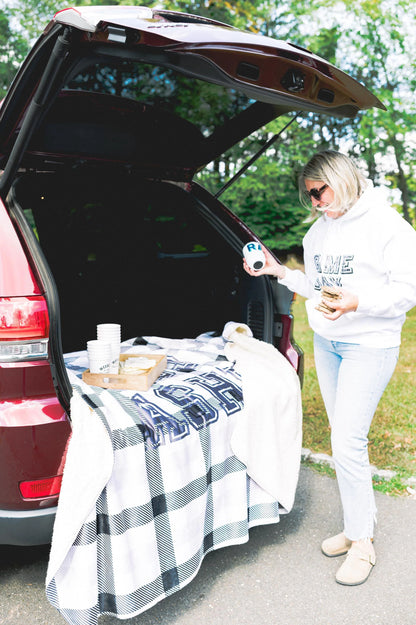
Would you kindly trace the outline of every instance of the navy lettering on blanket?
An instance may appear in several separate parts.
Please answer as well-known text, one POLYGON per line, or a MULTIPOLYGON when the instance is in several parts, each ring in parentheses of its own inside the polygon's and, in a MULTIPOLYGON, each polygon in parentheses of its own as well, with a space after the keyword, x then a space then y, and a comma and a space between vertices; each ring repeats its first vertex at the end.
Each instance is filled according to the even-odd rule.
MULTIPOLYGON (((231 380, 221 376, 219 370, 190 377, 186 380, 186 384, 174 384, 158 385, 154 390, 154 396, 172 402, 172 411, 167 412, 154 402, 150 402, 144 394, 136 393, 130 398, 136 405, 138 413, 143 423, 139 426, 143 433, 145 441, 153 445, 163 444, 167 433, 170 443, 189 435, 190 427, 198 430, 217 421, 222 410, 229 416, 241 410, 243 405, 243 399, 240 386, 231 380), (210 393, 205 397, 197 392, 199 386, 210 393)), ((175 362, 173 370, 182 372, 195 371, 195 369, 186 368, 175 362)), ((164 379, 171 376, 167 375, 164 379)))

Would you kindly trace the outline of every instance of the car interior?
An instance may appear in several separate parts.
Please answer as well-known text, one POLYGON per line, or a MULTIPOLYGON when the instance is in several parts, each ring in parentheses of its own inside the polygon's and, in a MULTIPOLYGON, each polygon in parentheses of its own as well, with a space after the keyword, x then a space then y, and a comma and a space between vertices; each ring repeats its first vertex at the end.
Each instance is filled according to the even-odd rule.
POLYGON ((121 322, 123 331, 122 340, 138 336, 156 335, 179 338, 196 336, 205 331, 221 332, 225 323, 235 319, 249 322, 256 336, 262 339, 265 328, 264 311, 267 307, 264 300, 268 295, 264 280, 250 278, 242 269, 241 248, 230 245, 223 223, 215 227, 215 218, 209 209, 178 184, 140 179, 127 174, 115 175, 113 170, 106 173, 24 174, 17 180, 9 197, 21 207, 32 224, 55 280, 60 297, 63 350, 67 352, 85 349, 87 339, 94 338, 96 323, 121 322))

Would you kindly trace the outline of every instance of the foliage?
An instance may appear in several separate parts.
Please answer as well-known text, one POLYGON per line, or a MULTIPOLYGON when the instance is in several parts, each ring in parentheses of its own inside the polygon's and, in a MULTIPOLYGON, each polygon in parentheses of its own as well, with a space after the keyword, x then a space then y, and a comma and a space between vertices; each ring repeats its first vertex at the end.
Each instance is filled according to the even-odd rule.
POLYGON ((361 27, 356 31, 350 33, 351 41, 370 60, 365 66, 356 64, 354 69, 357 78, 366 82, 370 89, 376 89, 387 108, 385 112, 378 110, 369 111, 358 129, 359 152, 367 159, 369 171, 377 171, 377 153, 382 153, 390 158, 390 165, 384 172, 393 187, 399 189, 401 194, 401 208, 405 218, 412 224, 416 215, 411 215, 411 206, 414 210, 416 197, 412 192, 411 181, 415 179, 416 169, 415 163, 416 147, 412 138, 416 107, 413 96, 416 85, 416 70, 415 65, 409 54, 414 37, 414 31, 405 27, 406 21, 416 23, 416 7, 412 3, 409 7, 399 1, 392 4, 387 2, 375 3, 368 0, 362 0, 352 5, 361 27), (377 149, 373 144, 377 140, 377 149))
MULTIPOLYGON (((343 126, 343 147, 361 161, 368 174, 377 183, 386 183, 400 192, 400 201, 396 205, 410 223, 416 223, 416 199, 413 182, 416 174, 416 147, 414 133, 414 123, 416 108, 413 94, 416 86, 416 78, 414 25, 416 21, 416 4, 402 0, 346 0, 342 2, 316 0, 300 11, 296 3, 292 8, 301 24, 305 24, 308 17, 312 18, 315 28, 304 30, 300 27, 300 36, 298 41, 330 60, 331 53, 336 64, 376 93, 388 110, 373 109, 360 114, 355 122, 343 126)), ((336 146, 340 144, 340 135, 334 136, 336 146)))
MULTIPOLYGON (((235 0, 231 1, 225 0, 221 1, 215 0, 164 0, 163 4, 164 8, 172 10, 177 10, 210 18, 243 29, 257 32, 265 17, 264 8, 264 2, 261 0, 235 0)), ((152 6, 161 6, 160 2, 151 2, 147 3, 152 6)))
POLYGON ((226 116, 232 116, 241 108, 247 105, 247 100, 234 91, 224 89, 201 80, 184 76, 170 68, 164 68, 148 64, 126 61, 114 63, 108 62, 85 67, 65 87, 72 89, 82 89, 130 98, 145 103, 151 101, 154 107, 175 114, 197 126, 205 134, 211 134, 216 126, 224 120, 226 116), (199 101, 199 106, 195 107, 195 100, 199 101))
MULTIPOLYGON (((393 201, 409 222, 416 224, 416 140, 414 132, 416 72, 416 42, 413 30, 416 17, 416 4, 410 0, 311 0, 307 4, 289 0, 278 4, 271 0, 139 0, 141 5, 193 13, 305 47, 336 65, 363 83, 383 101, 387 110, 374 109, 361 113, 353 120, 344 120, 322 115, 303 113, 260 158, 224 192, 222 199, 273 249, 282 254, 290 250, 299 251, 306 228, 304 223, 305 211, 299 204, 296 181, 299 168, 315 151, 326 148, 339 149, 352 155, 376 184, 387 184, 395 193, 393 201)), ((0 11, 0 88, 3 94, 29 46, 42 30, 53 13, 67 4, 59 0, 8 0, 6 9, 0 11)), ((198 175, 198 179, 211 190, 218 191, 262 145, 282 128, 287 119, 282 118, 255 132, 249 140, 236 146, 198 175)), ((203 85, 195 83, 186 95, 179 89, 171 98, 175 110, 187 114, 196 113, 206 132, 210 131, 218 120, 232 115, 240 103, 234 93, 212 100, 212 92, 203 85)), ((75 0, 74 4, 106 5, 111 4, 137 4, 136 0, 75 0)), ((153 76, 149 69, 144 71, 137 83, 136 94, 140 91, 144 97, 153 76)), ((104 84, 119 77, 109 73, 101 78, 104 84)), ((167 98, 160 92, 159 99, 167 98)))
POLYGON ((56 2, 52 0, 24 0, 23 2, 15 0, 11 0, 8 4, 8 12, 10 16, 19 23, 19 31, 22 37, 24 37, 30 46, 41 32, 55 12, 67 4, 64 2, 56 2))
POLYGON ((28 48, 28 44, 24 37, 18 33, 12 31, 10 24, 9 17, 5 11, 0 9, 0 98, 0 102, 6 94, 8 88, 12 81, 19 65, 27 53, 28 48))
MULTIPOLYGON (((297 176, 300 165, 305 159, 312 140, 298 143, 298 138, 305 131, 295 122, 269 148, 266 153, 257 160, 254 165, 225 191, 221 199, 241 218, 250 226, 266 245, 279 254, 299 247, 307 228, 304 221, 308 214, 300 204, 298 195, 297 176), (298 151, 284 149, 285 145, 298 146, 298 151)), ((227 172, 229 178, 236 174, 241 166, 267 141, 281 130, 288 121, 288 117, 270 123, 262 136, 255 137, 250 143, 231 150, 231 155, 227 155, 231 164, 227 172)), ((204 173, 200 176, 202 183, 215 193, 222 187, 226 179, 218 173, 204 173)))

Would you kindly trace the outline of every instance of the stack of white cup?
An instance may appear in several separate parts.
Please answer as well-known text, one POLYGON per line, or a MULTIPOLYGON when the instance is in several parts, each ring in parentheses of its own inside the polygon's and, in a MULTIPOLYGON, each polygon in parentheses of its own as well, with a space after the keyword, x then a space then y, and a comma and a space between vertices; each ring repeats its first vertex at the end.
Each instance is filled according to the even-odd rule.
POLYGON ((112 323, 97 324, 97 338, 98 340, 111 345, 111 362, 109 370, 109 373, 118 373, 119 369, 120 348, 121 336, 121 328, 120 324, 112 323))
POLYGON ((112 362, 112 348, 110 342, 106 342, 101 340, 91 340, 87 342, 87 350, 89 362, 89 368, 91 373, 106 373, 110 371, 110 366, 112 362))

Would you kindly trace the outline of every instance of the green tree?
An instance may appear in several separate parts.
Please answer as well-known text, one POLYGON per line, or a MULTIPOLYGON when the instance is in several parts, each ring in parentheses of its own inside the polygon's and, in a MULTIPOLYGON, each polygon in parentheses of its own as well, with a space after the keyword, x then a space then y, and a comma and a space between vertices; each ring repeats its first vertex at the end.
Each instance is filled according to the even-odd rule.
POLYGON ((414 60, 415 47, 414 42, 414 29, 416 25, 416 6, 412 3, 405 3, 401 0, 393 0, 378 2, 371 0, 356 0, 350 3, 355 18, 359 24, 359 28, 352 29, 349 35, 351 45, 365 57, 366 63, 359 62, 355 53, 351 69, 356 76, 379 94, 387 109, 386 111, 372 110, 363 115, 361 123, 357 128, 357 143, 359 147, 357 151, 366 160, 370 174, 376 177, 378 163, 382 163, 383 173, 392 186, 400 191, 401 199, 400 207, 406 220, 414 224, 416 217, 415 211, 416 199, 411 184, 416 174, 416 156, 413 138, 416 115, 416 107, 414 96, 416 85, 416 66, 414 60))
POLYGON ((372 90, 385 104, 387 111, 373 109, 360 114, 356 119, 344 122, 314 119, 314 123, 321 126, 320 138, 324 137, 335 147, 340 147, 354 156, 366 167, 368 174, 376 183, 387 182, 392 188, 400 191, 400 201, 398 207, 409 222, 415 222, 416 200, 412 183, 415 177, 416 158, 414 138, 414 130, 416 107, 414 96, 416 85, 416 40, 414 36, 416 21, 416 4, 408 0, 314 0, 302 6, 294 0, 287 0, 281 8, 281 28, 295 37, 294 41, 333 62, 372 90))
POLYGON ((11 29, 10 24, 9 17, 5 11, 0 9, 0 102, 6 93, 20 64, 26 55, 28 48, 28 44, 25 38, 11 29))
POLYGON ((267 17, 268 13, 268 4, 261 0, 177 0, 164 0, 161 2, 153 2, 148 5, 155 6, 161 6, 161 3, 165 9, 177 10, 198 15, 219 21, 246 30, 251 30, 255 32, 259 32, 264 21, 267 17))
MULTIPOLYGON (((275 144, 223 194, 222 199, 252 227, 272 248, 280 251, 299 247, 305 227, 305 210, 300 206, 297 194, 296 174, 303 163, 318 149, 331 148, 347 151, 363 164, 371 178, 377 183, 385 181, 400 192, 400 208, 409 222, 415 219, 416 193, 416 147, 414 137, 416 70, 416 39, 413 35, 416 7, 412 0, 312 0, 307 4, 292 0, 276 4, 275 0, 161 0, 141 0, 140 4, 193 13, 294 43, 307 48, 343 69, 376 93, 388 108, 386 112, 375 109, 362 113, 352 120, 339 119, 329 116, 303 113, 275 144)), ((53 13, 66 3, 47 0, 8 0, 9 9, 0 20, 0 70, 1 86, 4 90, 24 55, 23 48, 41 32, 53 13), (19 26, 12 29, 10 25, 12 15, 19 26)), ((288 120, 278 119, 234 147, 197 175, 204 185, 215 192, 288 120)), ((173 101, 175 111, 190 115, 195 112, 208 133, 220 118, 229 117, 240 103, 235 95, 222 95, 222 101, 212 101, 212 93, 203 85, 196 86, 185 95, 179 88, 173 101)), ((136 4, 135 0, 76 0, 74 4, 136 4)), ((150 69, 138 78, 137 88, 145 96, 152 73, 150 69)), ((114 76, 110 72, 98 78, 105 83, 112 80, 121 84, 122 75, 114 76)), ((165 95, 160 91, 158 97, 161 103, 165 95)))
POLYGON ((29 46, 35 41, 56 11, 65 6, 65 2, 54 2, 51 0, 10 0, 8 3, 8 13, 18 25, 16 32, 19 32, 19 35, 24 38, 29 46))

